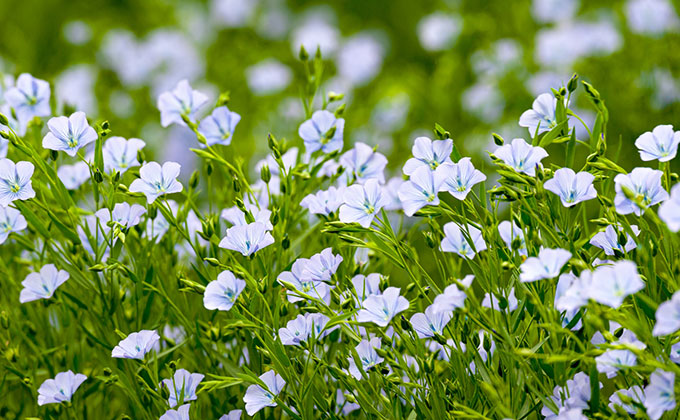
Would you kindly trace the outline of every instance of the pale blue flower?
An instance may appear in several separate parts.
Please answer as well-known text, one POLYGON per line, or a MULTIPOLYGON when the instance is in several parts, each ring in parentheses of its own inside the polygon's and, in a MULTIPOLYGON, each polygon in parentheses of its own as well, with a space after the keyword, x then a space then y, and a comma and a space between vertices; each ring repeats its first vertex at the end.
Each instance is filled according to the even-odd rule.
POLYGON ((424 313, 416 313, 411 317, 410 322, 417 334, 421 338, 427 338, 434 337, 435 334, 442 335, 444 329, 452 317, 452 313, 449 311, 441 311, 434 305, 430 305, 425 309, 424 313))
MULTIPOLYGON (((4 138, 0 137, 0 159, 2 159, 6 158, 9 146, 9 140, 8 140, 4 138)), ((4 127, 1 123, 0 126, 0 131, 4 131, 4 127)))
POLYGON ((568 262, 572 255, 570 252, 560 248, 552 249, 548 248, 544 248, 539 251, 538 257, 530 257, 525 260, 520 267, 521 271, 519 278, 521 282, 531 282, 543 279, 548 279, 557 277, 566 263, 568 262))
MULTIPOLYGON (((555 386, 553 396, 550 397, 553 401, 560 411, 574 409, 588 409, 591 396, 591 386, 589 376, 583 372, 579 372, 571 379, 567 381, 566 386, 555 386)), ((561 420, 559 416, 551 410, 548 406, 544 405, 541 411, 546 420, 561 420)))
POLYGON ((403 171, 405 175, 411 176, 414 171, 421 167, 426 167, 433 171, 441 165, 445 163, 453 163, 450 157, 454 142, 450 139, 433 141, 426 137, 419 137, 415 139, 412 149, 413 157, 407 160, 403 167, 403 171))
POLYGON ((372 179, 367 181, 364 185, 353 185, 346 188, 343 193, 344 201, 340 208, 339 215, 340 221, 344 223, 357 223, 368 229, 374 218, 388 202, 387 198, 383 195, 381 187, 376 179, 372 179))
POLYGON ((246 285, 244 280, 236 278, 231 271, 225 270, 218 275, 217 280, 211 281, 205 288, 203 300, 205 308, 209 310, 214 310, 229 311, 236 301, 246 285))
MULTIPOLYGON (((88 215, 84 217, 85 224, 77 226, 77 232, 82 245, 87 252, 93 257, 100 251, 102 247, 106 247, 106 239, 111 229, 108 225, 110 218, 110 213, 108 209, 100 209, 93 215, 88 215)), ((105 252, 108 252, 108 248, 105 252)))
POLYGON ((275 397, 280 394, 286 382, 281 376, 271 369, 258 377, 265 384, 266 388, 256 384, 250 385, 247 389, 243 399, 245 403, 245 408, 248 415, 252 416, 259 411, 267 406, 274 407, 277 405, 275 397))
POLYGON ((52 297, 57 288, 69 279, 69 273, 63 270, 57 270, 54 264, 47 264, 42 267, 39 272, 33 272, 29 274, 22 283, 23 288, 20 294, 20 302, 24 303, 41 299, 48 299, 52 297))
POLYGON ((623 215, 633 213, 640 217, 648 207, 668 199, 668 193, 662 188, 661 180, 664 172, 645 167, 634 168, 629 174, 619 174, 614 178, 616 194, 615 199, 615 206, 618 213, 623 215), (625 196, 624 188, 640 201, 641 205, 625 196))
POLYGON ((166 386, 169 391, 169 396, 168 403, 170 407, 174 407, 181 403, 183 404, 197 399, 196 390, 198 386, 203 379, 205 375, 197 373, 191 373, 184 369, 178 369, 174 374, 173 378, 162 380, 162 384, 166 386))
POLYGON ((438 193, 442 186, 444 179, 444 175, 439 170, 435 171, 431 171, 428 167, 421 166, 412 173, 409 181, 404 182, 400 187, 398 191, 398 196, 405 214, 410 217, 423 207, 429 205, 437 206, 439 203, 438 193))
POLYGON ((104 166, 106 172, 118 171, 121 175, 130 168, 141 165, 137 160, 138 151, 145 147, 145 142, 140 139, 134 138, 127 140, 122 137, 112 137, 107 140, 102 149, 104 166))
POLYGON ((658 211, 658 215, 661 220, 665 222, 669 230, 673 232, 678 232, 680 229, 680 184, 675 184, 671 190, 670 198, 661 204, 658 211))
POLYGON ((61 165, 58 169, 57 176, 68 190, 76 190, 91 177, 89 165, 86 162, 80 161, 72 165, 61 165))
POLYGON ((559 311, 567 311, 566 319, 572 319, 576 312, 581 308, 587 304, 590 297, 590 290, 592 286, 592 274, 589 270, 585 270, 577 277, 570 273, 566 273, 561 275, 558 282, 556 293, 554 306, 559 311))
POLYGON ((241 118, 240 115, 229 110, 227 106, 221 106, 214 109, 210 116, 208 116, 202 120, 198 128, 199 133, 205 137, 207 146, 219 144, 226 146, 230 144, 235 129, 241 118))
POLYGON ((336 413, 341 411, 344 416, 348 416, 352 412, 361 408, 359 404, 354 402, 349 402, 345 396, 342 389, 338 388, 336 390, 336 413))
POLYGON ((387 158, 382 154, 376 151, 371 146, 357 141, 352 149, 344 153, 339 160, 342 167, 346 169, 346 174, 351 178, 353 174, 359 184, 364 184, 369 180, 375 179, 382 184, 385 180, 383 171, 387 163, 387 158))
POLYGON ((233 409, 235 410, 232 410, 228 413, 222 416, 219 420, 240 420, 242 417, 242 410, 238 409, 233 409))
POLYGON ((677 342, 671 346, 669 357, 672 362, 678 364, 680 364, 680 342, 677 342))
POLYGON ((80 149, 93 142, 98 138, 97 132, 88 123, 85 113, 78 111, 67 117, 63 116, 51 118, 47 123, 49 131, 43 139, 42 144, 43 148, 58 151, 64 151, 70 156, 75 156, 80 149))
POLYGON ((188 118, 191 122, 195 121, 195 114, 208 100, 207 96, 197 90, 193 90, 188 81, 186 79, 180 81, 172 91, 162 93, 158 98, 157 103, 157 107, 161 113, 161 126, 166 127, 173 123, 186 126, 183 117, 188 118))
POLYGON ((150 330, 140 330, 142 331, 130 333, 125 339, 120 341, 118 345, 113 348, 111 356, 114 358, 123 358, 143 360, 146 354, 156 346, 160 339, 160 337, 156 331, 150 330))
POLYGON ((17 210, 13 208, 0 206, 0 244, 4 243, 7 239, 10 233, 22 231, 27 228, 27 222, 23 215, 17 210))
POLYGON ((637 364, 637 359, 635 355, 632 351, 624 349, 611 349, 606 351, 601 355, 595 358, 597 369, 599 373, 606 374, 607 378, 613 378, 617 374, 619 370, 632 367, 637 364))
POLYGON ((159 420, 190 420, 189 412, 190 410, 190 404, 185 404, 181 406, 176 410, 169 409, 161 416, 159 420))
MULTIPOLYGON (((362 340, 355 348, 362 366, 362 370, 365 372, 371 368, 381 363, 384 359, 377 354, 376 349, 381 348, 381 341, 379 337, 375 337, 370 340, 362 340)), ((350 354, 349 361, 349 373, 358 380, 362 379, 362 374, 356 365, 354 358, 350 354)))
POLYGON ((111 220, 118 223, 124 227, 129 228, 139 224, 141 216, 146 213, 146 209, 142 206, 138 204, 131 205, 125 202, 121 203, 116 203, 112 212, 112 216, 111 220))
POLYGON ((0 159, 0 206, 6 207, 12 202, 16 200, 26 200, 35 197, 35 192, 32 187, 31 178, 34 171, 34 166, 31 162, 21 161, 15 164, 12 160, 6 159, 0 159))
POLYGON ((406 182, 400 177, 393 177, 387 181, 387 182, 383 187, 382 193, 386 198, 387 203, 384 207, 385 210, 396 211, 402 209, 402 204, 400 198, 399 200, 398 192, 402 185, 406 182))
POLYGON ((26 129, 28 122, 34 117, 43 117, 51 115, 50 100, 50 87, 48 82, 35 78, 29 74, 23 73, 18 78, 15 86, 9 89, 5 92, 4 97, 7 102, 15 111, 20 128, 20 134, 23 135, 26 129))
POLYGON ((509 249, 513 250, 513 242, 518 238, 519 246, 517 252, 521 255, 526 256, 527 254, 526 243, 523 230, 515 224, 515 222, 506 221, 502 221, 498 226, 499 235, 509 249))
POLYGON ((274 239, 270 232, 267 231, 267 226, 259 222, 255 222, 247 225, 239 226, 234 226, 228 229, 225 236, 218 245, 222 248, 228 249, 240 252, 243 256, 248 256, 274 243, 274 239))
POLYGON ((462 257, 472 259, 478 253, 487 249, 487 247, 480 230, 471 225, 466 226, 466 230, 473 244, 469 243, 465 233, 455 222, 449 222, 444 225, 443 230, 445 235, 441 243, 441 251, 456 253, 462 257))
POLYGON ((300 345, 300 343, 305 342, 312 336, 318 339, 323 338, 328 332, 323 330, 330 319, 322 314, 316 314, 308 313, 304 315, 299 315, 294 319, 288 322, 285 328, 279 328, 279 337, 283 345, 300 345))
POLYGON ((301 280, 319 282, 330 281, 332 276, 334 275, 343 259, 342 255, 334 255, 331 247, 329 247, 314 255, 308 260, 303 269, 301 275, 301 280))
POLYGON ((538 134, 549 130, 555 127, 557 123, 556 118, 556 109, 557 99, 552 95, 548 93, 543 93, 536 98, 532 105, 532 109, 526 111, 520 116, 519 125, 522 127, 527 127, 530 135, 532 137, 536 134, 538 129, 538 134))
POLYGON ((633 261, 623 260, 614 263, 613 265, 604 265, 597 268, 593 274, 593 286, 590 290, 590 298, 597 302, 617 309, 623 302, 626 296, 636 293, 644 288, 644 284, 638 273, 637 266, 633 261))
POLYGON ((615 392, 610 396, 610 403, 609 405, 610 409, 615 410, 615 406, 618 406, 630 414, 635 415, 639 410, 633 402, 643 405, 644 403, 645 397, 642 387, 635 385, 627 389, 622 389, 615 392), (633 401, 630 403, 622 403, 622 396, 633 401))
POLYGON ((547 180, 544 184, 545 189, 552 192, 560 197, 563 206, 570 207, 575 205, 580 202, 596 198, 597 193, 593 185, 594 175, 587 172, 583 172, 575 173, 571 168, 562 168, 555 171, 553 178, 547 180))
POLYGON ((409 308, 409 301, 404 297, 400 295, 400 289, 395 287, 389 287, 380 295, 369 295, 362 303, 362 308, 358 313, 357 322, 371 322, 383 327, 387 326, 395 315, 409 308))
POLYGON ((299 136, 304 140, 305 148, 308 155, 318 150, 322 150, 323 153, 329 153, 342 150, 343 146, 343 135, 345 120, 342 118, 336 118, 334 114, 326 110, 319 110, 314 112, 311 118, 300 125, 298 132, 299 136))
POLYGON ((360 305, 368 296, 381 294, 380 285, 380 274, 376 273, 372 273, 367 275, 359 274, 354 276, 351 281, 353 286, 360 305))
POLYGON ((139 172, 140 178, 134 180, 130 185, 129 192, 140 192, 145 194, 147 198, 147 203, 151 204, 161 195, 176 193, 182 191, 183 187, 181 183, 177 181, 181 166, 175 162, 165 162, 162 167, 156 162, 151 162, 143 164, 139 172))
POLYGON ((316 193, 305 196, 300 203, 300 206, 308 209, 311 214, 319 214, 327 216, 337 211, 340 206, 343 202, 344 187, 337 188, 332 186, 325 190, 320 190, 316 193))
MULTIPOLYGON (((328 305, 331 299, 329 286, 323 282, 311 280, 302 280, 302 273, 309 260, 305 258, 298 258, 293 264, 290 271, 286 271, 279 274, 278 279, 280 283, 284 282, 292 286, 295 290, 323 301, 328 305)), ((290 289, 287 293, 288 301, 294 303, 305 299, 301 297, 294 291, 290 289)))
MULTIPOLYGON (((619 226, 616 229, 613 225, 608 225, 603 232, 599 232, 593 236, 589 243, 601 249, 603 249, 606 255, 615 255, 615 250, 616 250, 622 253, 626 253, 631 251, 637 247, 635 240, 627 233, 625 234, 627 239, 626 243, 624 244, 619 243, 619 236, 620 232, 623 232, 623 228, 619 226)), ((637 237, 640 231, 636 225, 631 225, 630 228, 637 237)))
POLYGON ((503 311, 512 312, 518 308, 518 301, 515 295, 515 291, 513 287, 507 295, 508 296, 502 296, 500 300, 495 294, 489 293, 485 293, 484 297, 481 303, 481 306, 498 311, 503 311))
POLYGON ((524 173, 531 176, 535 176, 535 169, 542 159, 549 155, 542 147, 529 145, 524 139, 516 138, 509 144, 504 145, 498 148, 494 151, 494 155, 501 160, 507 165, 519 172, 524 173))
POLYGON ((645 397, 644 405, 647 413, 651 420, 658 420, 665 412, 673 410, 676 406, 674 386, 675 388, 675 374, 672 372, 668 372, 658 369, 650 375, 649 385, 644 389, 645 397))
POLYGON ((80 374, 75 374, 69 370, 69 371, 57 373, 54 379, 48 379, 43 382, 38 390, 38 405, 41 406, 47 404, 67 402, 71 401, 73 395, 80 386, 87 378, 87 376, 80 374))
MULTIPOLYGON (((247 202, 244 202, 247 211, 249 211, 253 217, 254 221, 265 224, 267 230, 273 230, 273 226, 270 220, 271 216, 271 211, 265 208, 258 208, 257 205, 251 204, 247 202)), ((245 213, 236 206, 230 207, 232 208, 224 209, 221 213, 221 217, 229 222, 234 226, 244 226, 248 224, 245 213)))
POLYGON ((661 162, 670 161, 676 156, 678 147, 680 143, 680 132, 673 132, 673 125, 660 125, 654 128, 652 132, 646 132, 637 138, 635 145, 639 150, 641 160, 645 161, 658 160, 661 162))
POLYGON ((656 312, 656 323, 653 330, 653 335, 656 336, 668 335, 673 333, 680 329, 680 292, 676 292, 669 301, 664 302, 659 305, 656 312))
POLYGON ((456 163, 450 163, 439 166, 436 171, 443 179, 441 190, 448 192, 455 198, 459 200, 465 200, 474 185, 486 180, 486 176, 480 171, 475 169, 470 158, 466 157, 461 159, 456 163))
MULTIPOLYGON (((467 297, 466 293, 455 284, 452 284, 447 286, 441 294, 435 297, 433 304, 437 311, 443 311, 441 312, 452 311, 465 306, 465 301, 467 297)), ((465 288, 469 287, 474 279, 474 275, 467 275, 464 279, 460 280, 461 285, 465 288)))

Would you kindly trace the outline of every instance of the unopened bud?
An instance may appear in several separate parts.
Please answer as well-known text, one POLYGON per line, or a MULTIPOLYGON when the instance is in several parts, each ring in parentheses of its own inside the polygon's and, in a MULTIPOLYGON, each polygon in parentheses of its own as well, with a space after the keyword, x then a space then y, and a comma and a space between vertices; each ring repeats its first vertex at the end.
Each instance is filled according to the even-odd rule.
POLYGON ((94 170, 93 177, 96 183, 102 183, 103 181, 103 175, 99 169, 100 168, 97 168, 94 170))
POLYGON ((197 185, 198 187, 199 179, 199 172, 195 170, 191 175, 189 182, 189 185, 191 189, 196 189, 197 185))
POLYGON ((579 78, 578 74, 574 73, 571 78, 567 84, 567 89, 569 92, 573 92, 577 89, 578 85, 578 78, 579 78))
POLYGON ((301 45, 300 48, 298 57, 299 56, 300 61, 306 61, 309 59, 309 55, 304 46, 305 45, 301 45))
POLYGON ((270 182, 271 178, 271 173, 268 165, 264 164, 261 168, 260 173, 261 178, 264 183, 267 184, 270 182))
POLYGON ((230 100, 230 91, 220 93, 218 98, 216 106, 219 107, 228 105, 228 104, 230 100))
POLYGON ((501 146, 504 144, 504 140, 503 137, 496 133, 492 133, 493 140, 494 142, 497 146, 501 146))
POLYGON ((0 125, 8 126, 9 123, 8 119, 4 114, 0 113, 0 125))

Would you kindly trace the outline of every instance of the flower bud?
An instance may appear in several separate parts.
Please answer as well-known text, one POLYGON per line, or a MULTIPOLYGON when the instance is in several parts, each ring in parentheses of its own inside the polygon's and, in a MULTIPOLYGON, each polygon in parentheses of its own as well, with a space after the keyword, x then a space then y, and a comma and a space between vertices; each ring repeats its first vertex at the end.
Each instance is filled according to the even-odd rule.
POLYGON ((93 176, 94 180, 98 183, 102 183, 103 181, 103 176, 99 168, 96 168, 94 171, 93 176))
POLYGON ((403 330, 408 332, 411 331, 412 331, 412 327, 410 323, 403 315, 401 315, 400 320, 400 325, 403 330))
POLYGON ((434 238, 434 236, 432 232, 426 231, 427 232, 423 232, 424 238, 425 236, 426 243, 430 249, 431 247, 433 250, 436 246, 436 242, 434 238))
POLYGON ((228 105, 228 104, 230 100, 230 91, 226 91, 221 93, 220 94, 217 101, 216 106, 219 107, 228 105))
POLYGON ((578 85, 578 78, 579 78, 578 74, 574 73, 571 78, 567 84, 567 89, 570 93, 573 92, 577 89, 578 85))
POLYGON ((347 106, 343 103, 335 110, 334 115, 337 119, 338 118, 342 117, 345 111, 346 107, 347 106))
POLYGON ((211 160, 207 160, 206 165, 206 172, 209 177, 212 173, 214 169, 214 167, 211 160))
POLYGON ((0 312, 0 326, 5 329, 9 329, 10 323, 9 317, 7 313, 5 311, 1 311, 3 312, 0 312))
POLYGON ((277 140, 276 139, 273 134, 269 133, 267 137, 268 142, 268 146, 270 150, 277 150, 279 149, 279 145, 277 140))
POLYGON ((309 59, 309 55, 304 46, 305 45, 301 45, 300 47, 299 54, 298 56, 301 61, 306 61, 309 59))
POLYGON ((328 102, 340 101, 341 100, 344 98, 344 94, 341 93, 337 93, 333 91, 330 91, 328 94, 328 102))
POLYGON ((268 165, 264 164, 261 168, 260 173, 261 178, 264 183, 267 184, 270 182, 271 178, 271 173, 268 165))
POLYGON ((496 133, 492 133, 492 137, 494 142, 497 146, 503 146, 504 142, 504 141, 503 137, 496 133))
POLYGON ((290 240, 287 233, 285 233, 281 242, 281 245, 284 250, 287 250, 290 246, 290 240))
POLYGON ((239 178, 234 178, 233 181, 233 188, 236 193, 238 193, 241 191, 241 187, 240 182, 238 179, 239 178))
POLYGON ((8 119, 4 114, 0 113, 0 125, 8 126, 9 123, 8 119))
POLYGON ((195 171, 192 172, 189 182, 189 185, 191 189, 196 189, 197 185, 198 187, 199 179, 199 172, 195 170, 195 171))

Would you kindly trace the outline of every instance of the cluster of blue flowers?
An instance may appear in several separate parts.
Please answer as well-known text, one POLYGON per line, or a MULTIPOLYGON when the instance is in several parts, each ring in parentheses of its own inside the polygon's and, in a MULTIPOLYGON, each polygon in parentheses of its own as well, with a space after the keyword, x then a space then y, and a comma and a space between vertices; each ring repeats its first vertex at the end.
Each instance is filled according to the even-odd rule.
MULTIPOLYGON (((680 184, 667 163, 676 157, 680 136, 670 125, 660 125, 635 140, 642 161, 659 161, 659 170, 640 166, 628 172, 606 158, 606 135, 601 125, 590 129, 590 142, 578 140, 569 128, 567 89, 540 95, 518 122, 529 131, 530 140, 495 138, 498 147, 488 154, 498 173, 493 189, 485 191, 490 178, 459 152, 450 135, 437 125, 437 140, 418 136, 399 176, 386 179, 387 157, 359 141, 344 153, 342 107, 315 111, 298 127, 304 153, 269 137, 271 156, 256 165, 262 180, 248 185, 239 163, 228 162, 215 146, 229 146, 241 117, 221 102, 205 118, 199 118, 208 98, 184 80, 158 98, 161 125, 180 124, 196 132, 197 152, 211 169, 216 162, 224 168, 228 185, 234 183, 232 206, 217 213, 230 224, 223 235, 210 210, 203 213, 196 204, 197 174, 184 187, 179 163, 144 161, 144 140, 109 136, 106 124, 92 125, 83 112, 50 118, 41 143, 45 153, 33 150, 27 131, 51 114, 49 84, 24 73, 4 97, 14 112, 0 121, 12 155, 24 153, 34 162, 0 159, 0 244, 13 240, 20 246, 37 242, 55 261, 41 257, 30 263, 38 269, 24 277, 18 300, 23 305, 40 299, 76 301, 70 293, 54 296, 70 280, 76 287, 109 287, 111 270, 133 276, 137 268, 168 232, 177 232, 171 251, 190 261, 196 276, 180 276, 181 292, 202 294, 206 333, 220 337, 222 321, 247 330, 258 344, 220 346, 238 355, 217 360, 212 367, 241 366, 240 376, 223 377, 210 370, 195 374, 174 364, 169 378, 158 380, 158 361, 181 346, 182 336, 200 333, 199 322, 183 324, 181 333, 142 328, 128 333, 110 330, 99 346, 120 334, 119 344, 109 348, 111 358, 139 360, 134 369, 147 394, 166 401, 160 420, 187 419, 199 393, 250 382, 241 400, 249 417, 268 407, 278 407, 291 418, 304 418, 321 400, 309 403, 299 400, 309 387, 291 375, 291 367, 305 359, 313 374, 333 385, 334 410, 345 415, 360 410, 373 417, 378 412, 367 395, 385 405, 395 398, 418 417, 440 416, 440 408, 462 415, 526 418, 535 409, 548 419, 582 419, 603 409, 593 399, 604 381, 634 375, 635 383, 610 394, 609 413, 625 412, 657 419, 675 408, 675 378, 680 360, 680 292, 663 267, 676 267, 677 234, 680 229, 680 184), (492 367, 509 375, 514 368, 498 361, 514 352, 545 364, 558 361, 566 371, 553 377, 553 395, 540 394, 546 384, 527 386, 535 398, 534 407, 473 408, 450 382, 441 382, 452 365, 492 387, 492 367), (73 244, 82 246, 96 282, 88 283, 75 259, 65 258, 64 242, 54 238, 35 214, 42 210, 73 244), (62 189, 77 192, 92 183, 97 209, 88 213, 59 202, 62 189), (410 232, 424 231, 434 267, 423 267, 424 252, 416 256, 410 232), (546 164, 548 146, 567 145, 567 167, 546 164), (60 151, 79 161, 54 168, 41 161, 46 152, 56 160, 60 151), (579 173, 571 169, 576 145, 591 151, 579 173), (428 401, 443 393, 462 402, 435 409, 428 401), (63 222, 53 217, 49 206, 60 205, 73 213, 63 222), (652 253, 662 252, 666 260, 655 269, 652 253), (654 225, 659 239, 652 242, 639 226, 649 231, 654 225), (561 355, 539 350, 549 340, 554 351, 566 350, 561 355), (269 361, 250 363, 255 349, 269 361), (397 271, 408 280, 400 283, 389 276, 397 271), (602 228, 590 233, 588 216, 602 228), (125 173, 137 176, 127 186, 122 181, 125 173), (525 333, 507 332, 524 322, 525 333), (375 375, 388 377, 380 390, 375 375), (331 347, 336 354, 330 360, 323 354, 331 347), (109 192, 97 186, 107 180, 109 192), (587 201, 599 204, 586 211, 587 201)), ((69 403, 88 377, 68 370, 44 381, 37 391, 37 405, 69 403)), ((120 284, 120 299, 142 293, 135 286, 167 296, 167 287, 148 278, 129 288, 120 284)), ((242 409, 233 409, 220 420, 241 419, 242 409)), ((585 86, 597 106, 603 106, 595 89, 585 86)), ((183 316, 171 298, 166 301, 176 316, 183 316)), ((131 373, 130 366, 120 365, 120 376, 131 373)))

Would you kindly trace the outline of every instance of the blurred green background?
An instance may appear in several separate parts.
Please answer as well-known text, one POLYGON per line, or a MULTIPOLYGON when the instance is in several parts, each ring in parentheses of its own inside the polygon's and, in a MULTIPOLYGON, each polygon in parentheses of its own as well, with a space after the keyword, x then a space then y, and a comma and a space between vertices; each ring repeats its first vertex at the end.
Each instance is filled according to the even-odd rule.
MULTIPOLYGON (((680 37, 676 3, 669 0, 605 1, 544 0, 438 1, 383 0, 313 1, 257 0, 164 1, 160 0, 60 1, 54 0, 0 1, 0 71, 13 77, 25 71, 51 82, 61 101, 86 111, 91 119, 109 119, 115 135, 143 138, 156 152, 156 159, 178 159, 184 166, 193 164, 185 147, 196 145, 193 136, 181 127, 161 128, 154 100, 184 77, 214 98, 222 91, 231 92, 230 108, 243 116, 232 143, 237 153, 260 158, 266 151, 266 133, 271 132, 300 146, 296 131, 304 116, 299 97, 304 71, 297 57, 298 44, 304 43, 311 52, 321 42, 326 61, 324 90, 346 93, 346 145, 360 140, 379 147, 390 158, 390 167, 396 174, 417 135, 430 133, 435 121, 447 128, 466 155, 481 156, 492 146, 490 133, 497 132, 508 138, 529 136, 516 122, 538 94, 567 81, 573 71, 599 89, 610 111, 609 138, 623 143, 624 165, 627 169, 640 163, 632 143, 639 135, 659 124, 675 124, 680 110, 680 37), (278 67, 253 68, 265 60, 275 60, 278 67)), ((594 115, 586 99, 577 94, 573 103, 584 119, 591 123, 594 115)))

